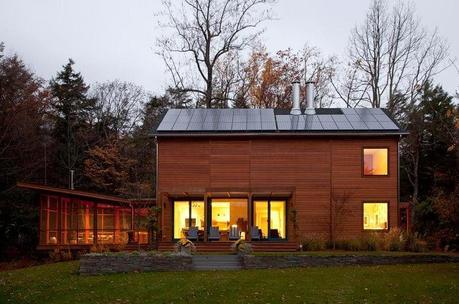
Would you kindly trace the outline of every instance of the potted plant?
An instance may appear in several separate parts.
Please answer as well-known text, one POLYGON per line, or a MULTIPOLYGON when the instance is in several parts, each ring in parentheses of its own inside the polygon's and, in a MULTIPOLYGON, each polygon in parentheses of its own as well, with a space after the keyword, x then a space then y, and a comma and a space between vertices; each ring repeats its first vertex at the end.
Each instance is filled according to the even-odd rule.
POLYGON ((244 240, 243 239, 239 239, 232 244, 232 250, 238 254, 239 255, 248 255, 252 253, 253 252, 252 245, 244 240))
POLYGON ((180 254, 189 255, 191 255, 196 249, 194 243, 187 239, 183 238, 176 243, 175 247, 175 251, 180 254))

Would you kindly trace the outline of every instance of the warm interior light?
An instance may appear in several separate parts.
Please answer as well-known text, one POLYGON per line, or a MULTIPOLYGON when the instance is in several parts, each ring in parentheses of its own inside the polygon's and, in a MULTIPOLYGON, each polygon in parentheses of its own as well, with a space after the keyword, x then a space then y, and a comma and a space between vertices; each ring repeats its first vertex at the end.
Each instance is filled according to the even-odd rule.
POLYGON ((363 213, 364 218, 363 222, 364 226, 364 229, 375 230, 381 230, 388 229, 388 203, 364 203, 364 215, 363 213))
POLYGON ((388 175, 388 149, 384 148, 364 148, 364 175, 388 175))

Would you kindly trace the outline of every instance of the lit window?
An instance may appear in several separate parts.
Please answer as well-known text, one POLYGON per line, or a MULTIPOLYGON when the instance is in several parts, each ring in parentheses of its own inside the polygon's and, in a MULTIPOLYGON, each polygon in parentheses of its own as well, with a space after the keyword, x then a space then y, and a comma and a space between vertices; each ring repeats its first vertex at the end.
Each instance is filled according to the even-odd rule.
POLYGON ((259 234, 260 239, 282 239, 286 238, 286 201, 282 200, 277 201, 254 201, 254 223, 256 228, 258 228, 259 234))
POLYGON ((197 230, 203 231, 205 222, 204 219, 204 201, 174 201, 174 238, 178 239, 186 237, 190 227, 195 227, 199 229, 197 230))
POLYGON ((365 148, 363 153, 364 157, 364 175, 388 175, 388 148, 365 148))
POLYGON ((383 230, 388 229, 388 203, 364 203, 363 212, 363 228, 366 230, 383 230))

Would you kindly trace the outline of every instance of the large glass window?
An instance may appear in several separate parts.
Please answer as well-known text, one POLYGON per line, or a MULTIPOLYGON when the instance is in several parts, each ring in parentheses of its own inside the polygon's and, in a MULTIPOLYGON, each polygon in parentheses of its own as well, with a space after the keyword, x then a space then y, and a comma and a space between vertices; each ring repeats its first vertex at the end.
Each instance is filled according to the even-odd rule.
POLYGON ((211 212, 212 216, 211 221, 211 226, 212 230, 210 233, 212 240, 235 240, 241 238, 245 238, 248 232, 248 206, 247 199, 212 199, 211 206, 211 212))
POLYGON ((366 230, 384 230, 388 229, 388 203, 384 202, 373 202, 369 203, 363 203, 363 228, 366 230))
POLYGON ((388 175, 388 148, 363 148, 364 165, 363 170, 364 175, 388 175))
POLYGON ((203 201, 174 201, 174 238, 178 239, 187 237, 190 227, 196 227, 198 230, 200 235, 202 236, 204 231, 205 221, 204 217, 205 211, 205 206, 203 201))
POLYGON ((286 238, 286 200, 255 200, 253 209, 254 213, 254 230, 252 233, 252 238, 259 239, 282 239, 286 238), (258 234, 255 232, 258 231, 258 234))

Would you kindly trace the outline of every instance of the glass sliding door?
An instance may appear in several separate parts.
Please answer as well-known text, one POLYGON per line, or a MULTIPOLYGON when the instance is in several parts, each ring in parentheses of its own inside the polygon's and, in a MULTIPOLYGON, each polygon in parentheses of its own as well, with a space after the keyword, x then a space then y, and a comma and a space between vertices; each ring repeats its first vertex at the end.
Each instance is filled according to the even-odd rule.
POLYGON ((254 216, 254 224, 255 228, 253 233, 257 233, 258 230, 258 235, 261 240, 262 239, 267 239, 268 237, 269 222, 268 213, 268 201, 254 201, 254 210, 253 208, 254 216))
POLYGON ((253 205, 253 224, 252 239, 260 240, 267 239, 273 240, 280 239, 286 239, 286 200, 254 200, 253 205))
POLYGON ((282 239, 286 238, 286 214, 285 201, 270 201, 270 233, 269 237, 272 239, 282 239))
POLYGON ((245 238, 248 232, 248 200, 244 198, 245 199, 212 199, 210 211, 211 213, 211 219, 209 233, 209 240, 236 240, 240 238, 245 238))
POLYGON ((174 201, 174 217, 173 215, 174 234, 173 235, 174 239, 187 238, 189 229, 193 227, 197 228, 200 236, 204 234, 205 220, 205 206, 203 201, 185 200, 179 201, 174 201))

